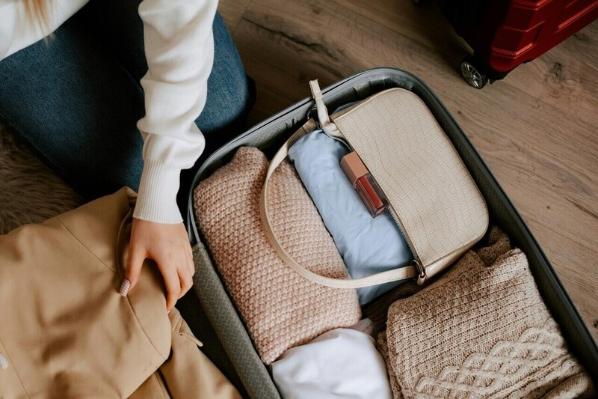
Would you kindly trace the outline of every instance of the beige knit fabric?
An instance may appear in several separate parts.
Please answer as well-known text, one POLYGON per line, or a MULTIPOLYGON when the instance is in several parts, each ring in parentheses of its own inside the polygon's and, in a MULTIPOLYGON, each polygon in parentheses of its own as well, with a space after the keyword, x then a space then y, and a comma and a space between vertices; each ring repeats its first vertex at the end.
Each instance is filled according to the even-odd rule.
MULTIPOLYGON (((355 290, 332 289, 309 282, 284 265, 266 240, 259 217, 258 201, 268 164, 266 157, 257 148, 243 147, 238 150, 231 162, 200 183, 193 194, 199 224, 218 269, 264 363, 270 364, 289 348, 309 341, 324 332, 334 328, 351 326, 359 321, 361 314, 355 290)), ((317 211, 292 166, 286 161, 277 170, 272 179, 269 201, 273 219, 273 226, 287 251, 297 260, 319 274, 339 278, 347 277, 345 266, 317 211)))
MULTIPOLYGON (((394 385, 395 397, 416 398, 479 398, 518 397, 534 398, 546 396, 557 398, 588 395, 591 388, 590 379, 567 349, 558 327, 543 302, 528 267, 526 256, 518 249, 511 249, 506 236, 495 230, 492 234, 491 245, 477 251, 470 251, 437 282, 409 298, 396 301, 389 310, 386 336, 388 347, 388 369, 394 385)), ((384 336, 377 341, 384 350, 384 336)))
POLYGON ((376 344, 377 349, 381 354, 387 366, 387 370, 391 389, 394 399, 403 399, 398 382, 398 380, 393 367, 391 367, 390 362, 388 350, 388 345, 386 331, 382 331, 377 337, 376 344))

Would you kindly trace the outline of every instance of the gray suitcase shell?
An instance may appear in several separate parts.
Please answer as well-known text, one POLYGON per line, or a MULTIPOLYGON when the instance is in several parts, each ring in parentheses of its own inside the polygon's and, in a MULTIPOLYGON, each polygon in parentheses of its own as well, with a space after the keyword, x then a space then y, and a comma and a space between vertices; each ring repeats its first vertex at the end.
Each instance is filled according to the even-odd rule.
MULTIPOLYGON (((324 99, 330 110, 347 103, 360 100, 378 92, 393 87, 401 87, 412 91, 423 99, 454 144, 482 192, 490 209, 492 221, 501 227, 528 256, 532 272, 544 300, 560 327, 570 348, 589 372, 595 384, 598 379, 598 348, 543 252, 513 205, 463 132, 439 100, 425 84, 412 74, 394 68, 375 68, 352 76, 324 89, 324 99)), ((267 369, 260 360, 245 329, 242 321, 236 311, 202 241, 193 207, 193 190, 199 182, 228 161, 239 146, 257 146, 270 156, 286 138, 299 127, 314 110, 313 100, 307 98, 282 111, 238 136, 217 150, 202 163, 192 182, 188 200, 187 224, 194 247, 194 254, 197 267, 194 289, 209 320, 213 327, 247 394, 252 398, 281 398, 267 369)))

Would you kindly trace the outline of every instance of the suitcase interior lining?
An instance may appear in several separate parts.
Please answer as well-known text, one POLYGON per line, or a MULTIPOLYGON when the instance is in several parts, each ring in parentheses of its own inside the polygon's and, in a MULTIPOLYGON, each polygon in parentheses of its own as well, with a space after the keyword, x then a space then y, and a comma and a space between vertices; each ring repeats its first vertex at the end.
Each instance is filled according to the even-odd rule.
MULTIPOLYGON (((570 349, 585 367, 596 385, 598 372, 598 349, 549 262, 515 208, 468 139, 445 108, 425 84, 411 74, 392 68, 377 68, 357 74, 333 85, 324 90, 324 99, 330 110, 349 102, 361 100, 382 90, 393 87, 400 87, 411 90, 424 100, 453 143, 487 201, 492 223, 497 225, 509 235, 515 245, 521 248, 528 257, 531 270, 543 299, 559 325, 570 349)), ((197 229, 193 207, 192 190, 189 196, 187 221, 193 242, 198 243, 199 257, 196 290, 204 309, 251 398, 279 397, 273 382, 254 349, 231 300, 227 297, 226 290, 201 241, 203 238, 197 229)), ((304 123, 315 110, 312 101, 308 98, 275 115, 235 138, 212 154, 202 165, 193 180, 192 188, 229 160, 239 146, 255 146, 261 148, 270 157, 289 136, 304 123)))

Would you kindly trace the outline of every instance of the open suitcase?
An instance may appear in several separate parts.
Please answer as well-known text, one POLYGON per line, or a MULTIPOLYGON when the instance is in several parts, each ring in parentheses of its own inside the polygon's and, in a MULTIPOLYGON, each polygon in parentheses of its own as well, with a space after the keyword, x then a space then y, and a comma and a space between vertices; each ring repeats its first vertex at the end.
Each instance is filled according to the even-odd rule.
MULTIPOLYGON (((591 376, 595 384, 598 378, 598 348, 592 338, 545 255, 514 207, 463 132, 439 100, 424 83, 414 76, 401 70, 389 68, 376 68, 354 75, 323 90, 325 102, 331 110, 351 102, 361 100, 385 89, 400 87, 411 91, 420 97, 429 108, 456 148, 484 196, 489 208, 492 222, 500 226, 525 253, 529 259, 530 267, 544 301, 559 325, 570 349, 591 376)), ((314 112, 314 102, 308 98, 286 109, 240 135, 216 151, 204 161, 194 178, 188 199, 187 225, 194 248, 194 258, 197 270, 194 289, 203 309, 242 385, 241 389, 251 398, 280 398, 279 393, 268 370, 259 357, 241 319, 236 310, 202 240, 193 206, 193 191, 199 182, 206 178, 215 170, 230 160, 236 149, 242 146, 254 146, 260 148, 269 156, 314 112)), ((194 320, 188 320, 192 328, 198 326, 194 320)))

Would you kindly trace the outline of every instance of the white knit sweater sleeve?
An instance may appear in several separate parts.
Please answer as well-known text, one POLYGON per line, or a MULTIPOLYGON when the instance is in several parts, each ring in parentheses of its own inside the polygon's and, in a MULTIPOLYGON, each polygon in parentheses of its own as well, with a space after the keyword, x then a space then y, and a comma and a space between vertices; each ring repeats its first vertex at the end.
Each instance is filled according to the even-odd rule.
POLYGON ((191 167, 203 151, 205 144, 204 137, 194 122, 203 109, 207 95, 207 81, 212 67, 214 51, 212 25, 217 6, 217 0, 143 0, 139 7, 139 13, 144 25, 145 52, 149 70, 141 81, 145 96, 145 115, 138 123, 144 142, 143 154, 144 165, 134 217, 161 223, 177 223, 182 221, 176 202, 181 170, 191 167))

